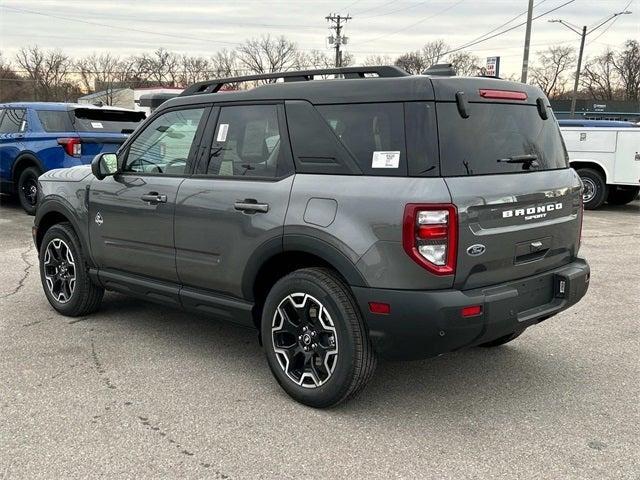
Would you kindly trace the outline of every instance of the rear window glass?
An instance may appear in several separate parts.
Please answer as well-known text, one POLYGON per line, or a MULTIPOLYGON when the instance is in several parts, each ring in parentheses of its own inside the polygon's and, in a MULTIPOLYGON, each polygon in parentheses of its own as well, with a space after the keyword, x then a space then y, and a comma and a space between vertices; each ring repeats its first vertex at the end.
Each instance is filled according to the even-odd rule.
POLYGON ((37 114, 43 128, 47 132, 70 132, 74 130, 69 113, 68 111, 64 110, 52 111, 42 110, 38 110, 37 114))
POLYGON ((134 112, 113 110, 83 109, 74 110, 75 122, 75 127, 78 132, 103 132, 126 133, 131 133, 145 117, 144 112, 134 112))
POLYGON ((568 157, 556 121, 551 113, 546 121, 539 116, 536 106, 505 104, 470 103, 468 107, 469 117, 465 119, 460 116, 455 103, 437 103, 437 112, 439 128, 441 172, 443 176, 458 176, 525 172, 529 166, 534 171, 568 168, 568 157), (525 155, 530 159, 534 158, 538 165, 526 163, 507 163, 507 159, 516 159, 525 155))
POLYGON ((404 113, 402 103, 371 103, 369 104, 321 105, 316 107, 333 131, 357 162, 364 175, 381 175, 390 176, 407 175, 404 127, 404 113))

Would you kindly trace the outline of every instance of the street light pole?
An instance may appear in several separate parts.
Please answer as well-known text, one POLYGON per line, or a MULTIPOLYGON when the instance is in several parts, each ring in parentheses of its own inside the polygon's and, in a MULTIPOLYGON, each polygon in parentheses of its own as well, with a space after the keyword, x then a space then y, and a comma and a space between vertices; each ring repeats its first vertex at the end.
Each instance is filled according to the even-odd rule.
POLYGON ((575 113, 580 75, 585 44, 586 36, 592 33, 621 14, 622 15, 631 14, 632 12, 627 10, 615 13, 593 28, 592 27, 589 31, 587 26, 583 26, 581 31, 578 30, 566 21, 557 19, 549 20, 550 23, 559 23, 561 24, 575 33, 581 36, 581 41, 573 89, 570 114, 571 118, 575 118, 575 113))

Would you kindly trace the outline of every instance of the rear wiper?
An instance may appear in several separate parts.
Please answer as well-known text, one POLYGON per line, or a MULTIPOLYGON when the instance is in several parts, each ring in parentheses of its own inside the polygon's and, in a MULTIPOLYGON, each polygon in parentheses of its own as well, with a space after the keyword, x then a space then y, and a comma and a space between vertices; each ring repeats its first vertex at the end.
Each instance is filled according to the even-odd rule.
POLYGON ((511 164, 522 163, 525 170, 531 167, 537 168, 539 167, 537 155, 533 154, 525 154, 523 155, 516 155, 509 157, 498 159, 497 162, 502 163, 507 163, 511 164))

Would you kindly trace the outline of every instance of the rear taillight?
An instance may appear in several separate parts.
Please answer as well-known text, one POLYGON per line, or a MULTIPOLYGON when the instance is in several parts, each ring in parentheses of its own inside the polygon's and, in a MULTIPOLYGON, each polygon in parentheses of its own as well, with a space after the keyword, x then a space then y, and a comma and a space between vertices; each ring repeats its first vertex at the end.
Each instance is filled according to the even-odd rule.
POLYGON ((579 193, 580 197, 580 228, 579 235, 578 250, 580 249, 581 245, 582 233, 583 229, 584 209, 584 203, 582 195, 582 191, 579 193))
POLYGON ((450 204, 409 204, 405 206, 403 225, 403 247, 407 254, 417 263, 429 271, 438 275, 446 275, 455 273, 457 250, 457 210, 455 206, 450 204))
POLYGON ((487 89, 479 89, 479 95, 484 98, 491 99, 518 100, 527 100, 528 96, 527 96, 526 92, 518 91, 503 90, 487 89))
POLYGON ((63 147, 65 151, 68 155, 76 157, 80 157, 82 151, 81 142, 80 138, 73 137, 71 138, 61 138, 57 139, 57 143, 63 147))

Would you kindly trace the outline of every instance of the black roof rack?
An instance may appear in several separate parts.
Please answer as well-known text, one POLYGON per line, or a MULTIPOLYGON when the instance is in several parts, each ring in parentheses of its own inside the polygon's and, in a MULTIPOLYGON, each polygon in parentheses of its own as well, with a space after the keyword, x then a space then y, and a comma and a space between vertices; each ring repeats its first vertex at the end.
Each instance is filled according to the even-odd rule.
POLYGON ((234 77, 210 80, 196 83, 190 86, 183 91, 179 96, 186 96, 198 94, 215 93, 219 91, 224 85, 228 84, 259 80, 276 79, 282 79, 286 82, 306 81, 311 80, 316 76, 338 74, 342 75, 346 78, 366 78, 366 74, 375 74, 379 77, 396 77, 409 76, 410 74, 401 68, 393 66, 369 66, 367 67, 347 67, 309 70, 280 72, 234 77))

